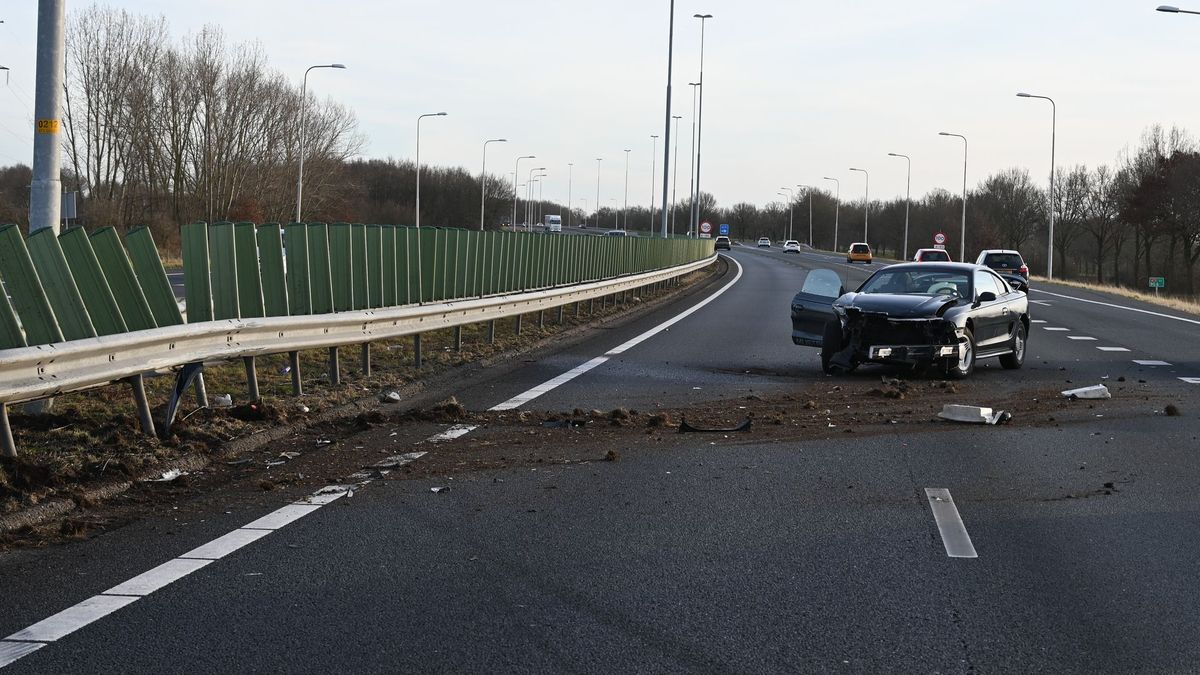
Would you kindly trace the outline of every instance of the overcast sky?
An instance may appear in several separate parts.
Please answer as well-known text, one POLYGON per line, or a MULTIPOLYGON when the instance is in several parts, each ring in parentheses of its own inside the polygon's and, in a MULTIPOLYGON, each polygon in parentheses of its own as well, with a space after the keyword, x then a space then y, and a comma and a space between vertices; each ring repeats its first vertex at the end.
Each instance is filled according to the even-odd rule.
MULTIPOLYGON (((994 170, 1024 165, 1044 184, 1049 170, 1050 103, 1014 97, 1018 90, 1053 96, 1058 104, 1058 165, 1109 163, 1153 123, 1200 129, 1200 17, 1156 13, 1157 0, 787 0, 681 0, 677 1, 673 114, 680 114, 678 195, 687 195, 693 95, 699 64, 699 12, 713 14, 706 34, 702 185, 722 203, 775 201, 780 186, 809 182, 832 187, 822 176, 840 177, 844 199, 862 198, 863 176, 847 171, 852 165, 870 170, 872 197, 903 196, 906 167, 888 151, 912 155, 914 196, 936 187, 961 190, 962 143, 936 134, 943 129, 970 137, 969 182, 973 185, 994 170)), ((574 162, 574 205, 595 207, 597 157, 602 157, 601 202, 624 199, 624 149, 630 148, 629 203, 646 204, 651 200, 651 134, 663 135, 667 53, 668 0, 346 0, 319 2, 308 0, 112 0, 109 5, 165 17, 178 37, 209 23, 221 25, 231 41, 259 41, 275 67, 300 80, 306 65, 343 61, 349 70, 313 71, 310 92, 333 97, 357 112, 369 157, 412 158, 416 114, 445 110, 450 116, 423 122, 423 162, 480 169, 482 140, 504 136, 510 143, 489 146, 489 169, 508 173, 517 155, 535 154, 522 168, 549 167, 544 196, 566 201, 570 162, 574 162)), ((0 165, 31 161, 36 22, 36 0, 8 1, 0 10, 0 64, 12 68, 10 87, 0 89, 0 165)), ((657 171, 663 171, 660 138, 657 171)), ((68 0, 68 11, 85 3, 68 0)))

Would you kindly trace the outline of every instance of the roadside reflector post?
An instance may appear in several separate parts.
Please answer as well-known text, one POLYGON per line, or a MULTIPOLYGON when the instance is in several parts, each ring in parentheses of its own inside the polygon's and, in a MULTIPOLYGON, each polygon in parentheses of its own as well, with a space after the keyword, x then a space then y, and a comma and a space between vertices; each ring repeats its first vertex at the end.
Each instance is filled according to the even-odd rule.
POLYGON ((246 372, 248 397, 252 401, 256 401, 260 400, 259 389, 256 367, 255 357, 251 356, 243 358, 246 372))
POLYGON ((291 351, 288 353, 289 361, 289 366, 291 377, 293 391, 293 395, 298 397, 303 395, 302 381, 300 372, 299 355, 298 351, 291 351))

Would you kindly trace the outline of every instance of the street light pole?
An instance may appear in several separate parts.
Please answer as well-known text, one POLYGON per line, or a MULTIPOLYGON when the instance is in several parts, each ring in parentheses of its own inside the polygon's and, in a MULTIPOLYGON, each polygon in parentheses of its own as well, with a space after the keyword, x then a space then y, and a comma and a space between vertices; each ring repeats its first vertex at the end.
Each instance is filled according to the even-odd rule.
POLYGON ((601 208, 600 203, 600 175, 602 158, 597 158, 597 171, 596 194, 596 199, 597 211, 594 220, 594 224, 599 227, 600 221, 599 213, 601 208))
POLYGON ((660 136, 652 134, 652 160, 651 183, 650 218, 650 233, 653 234, 654 230, 655 215, 654 212, 655 208, 654 189, 656 170, 657 138, 660 136))
MULTIPOLYGON (((675 115, 671 117, 675 120, 674 139, 674 156, 672 162, 672 169, 673 173, 671 191, 670 208, 671 212, 670 221, 670 235, 674 236, 675 232, 674 223, 677 201, 678 146, 678 125, 683 116, 675 115)), ((666 231, 666 222, 664 219, 664 234, 666 231)))
POLYGON ((507 139, 493 139, 484 141, 483 148, 483 161, 481 171, 481 197, 480 220, 480 231, 484 231, 484 221, 485 215, 484 213, 486 201, 486 161, 487 145, 495 142, 500 143, 507 142, 507 139))
POLYGON ((791 240, 793 237, 794 213, 794 189, 789 187, 781 187, 780 190, 787 190, 789 194, 787 195, 789 199, 789 220, 788 233, 786 239, 791 240))
POLYGON ((835 200, 835 221, 833 245, 833 251, 837 252, 838 248, 837 244, 838 238, 839 217, 840 205, 840 180, 829 177, 824 177, 824 180, 834 181, 836 185, 835 200))
POLYGON ((797 187, 805 188, 808 196, 809 214, 810 227, 809 230, 809 245, 811 249, 813 246, 813 208, 812 195, 813 187, 808 185, 798 184, 797 187))
MULTIPOLYGON (((663 238, 668 237, 666 217, 668 202, 667 192, 668 184, 668 177, 671 161, 670 153, 671 131, 671 125, 673 57, 673 41, 675 1, 671 0, 669 10, 668 67, 668 72, 665 101, 664 148, 664 167, 662 209, 663 218, 662 229, 663 238)), ((652 193, 651 215, 652 224, 654 207, 652 193)))
POLYGON ((695 176, 696 181, 695 194, 696 195, 692 228, 698 234, 698 226, 701 215, 700 211, 699 200, 701 193, 701 184, 700 180, 701 170, 701 152, 702 126, 704 66, 704 42, 706 21, 711 18, 712 14, 695 14, 693 18, 700 18, 701 28, 699 85, 699 109, 697 118, 695 176))
POLYGON ((1054 279, 1053 268, 1055 212, 1054 192, 1055 188, 1055 157, 1056 135, 1056 104, 1052 98, 1045 96, 1022 93, 1017 93, 1018 97, 1048 100, 1052 108, 1052 133, 1051 156, 1051 166, 1049 190, 1049 214, 1048 221, 1049 227, 1047 269, 1047 278, 1054 279))
POLYGON ((573 178, 573 163, 568 163, 569 172, 568 187, 567 213, 568 217, 567 225, 568 229, 571 225, 572 200, 573 178))
POLYGON ((1168 13, 1176 13, 1200 15, 1200 11, 1184 10, 1173 6, 1163 5, 1156 8, 1156 11, 1168 13))
POLYGON ((38 7, 35 106, 34 147, 30 188, 29 223, 31 232, 50 227, 56 237, 59 233, 62 195, 60 118, 62 105, 65 53, 65 0, 39 0, 38 7))
POLYGON ((964 147, 962 205, 962 215, 960 239, 960 262, 965 262, 965 247, 966 213, 967 187, 967 171, 968 143, 967 138, 963 135, 944 132, 939 132, 939 135, 959 138, 963 140, 964 147))
POLYGON ((416 159, 416 196, 415 215, 416 227, 419 231, 421 218, 420 199, 421 194, 420 185, 421 170, 420 157, 420 133, 421 119, 427 117, 442 116, 446 116, 447 112, 439 112, 437 113, 423 114, 418 116, 416 126, 416 147, 415 151, 416 159))
POLYGON ((512 217, 510 225, 516 232, 516 221, 517 205, 519 193, 519 187, 517 183, 519 172, 519 164, 522 159, 533 159, 537 156, 522 156, 517 158, 514 166, 513 179, 513 200, 512 217))
POLYGON ((695 218, 696 205, 695 186, 696 135, 697 127, 697 96, 699 83, 689 83, 693 91, 693 107, 691 141, 691 152, 690 154, 691 162, 689 174, 689 210, 688 229, 689 237, 692 230, 692 225, 695 218))
POLYGON ((863 173, 866 180, 865 186, 864 207, 864 232, 863 241, 869 245, 868 236, 869 210, 869 174, 866 170, 857 168, 850 168, 849 170, 863 173))
POLYGON ((625 172, 624 197, 624 202, 622 216, 622 229, 627 231, 628 192, 629 160, 629 154, 632 149, 625 149, 624 152, 626 153, 625 172))
POLYGON ((534 172, 547 170, 545 167, 530 168, 529 177, 526 184, 527 188, 527 196, 524 223, 526 226, 526 231, 531 231, 531 226, 532 188, 533 176, 534 172))
POLYGON ((299 170, 297 184, 296 222, 301 222, 301 211, 304 165, 304 158, 305 122, 307 105, 306 90, 307 76, 312 69, 326 68, 345 69, 344 64, 336 63, 332 64, 311 66, 305 71, 302 83, 302 90, 300 110, 300 126, 298 132, 299 151, 298 156, 299 170))
POLYGON ((902 260, 907 260, 909 225, 909 213, 911 197, 911 158, 907 155, 895 153, 888 153, 888 156, 902 158, 906 159, 908 168, 906 186, 906 199, 905 222, 903 250, 903 255, 902 260))

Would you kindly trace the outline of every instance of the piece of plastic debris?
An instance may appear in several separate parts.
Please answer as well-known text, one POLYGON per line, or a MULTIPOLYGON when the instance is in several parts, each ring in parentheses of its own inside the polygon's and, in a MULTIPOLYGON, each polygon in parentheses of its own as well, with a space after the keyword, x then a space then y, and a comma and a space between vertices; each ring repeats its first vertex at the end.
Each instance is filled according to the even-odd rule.
POLYGON ((250 458, 243 458, 241 459, 226 461, 226 465, 232 466, 236 466, 246 464, 253 460, 250 458))
POLYGON ((154 478, 143 479, 143 482, 170 482, 188 474, 188 472, 177 469, 171 469, 154 478))
POLYGON ((400 402, 402 399, 401 395, 395 391, 389 391, 382 394, 380 398, 381 402, 391 402, 393 403, 400 402))
POLYGON ((303 404, 297 404, 296 408, 295 408, 298 413, 305 414, 310 412, 309 407, 303 404))
POLYGON ((752 423, 752 418, 746 417, 744 421, 734 427, 722 428, 708 428, 696 427, 688 423, 685 417, 681 422, 679 429, 679 433, 694 432, 719 433, 726 432, 735 432, 750 431, 752 423))
POLYGON ((993 411, 993 408, 966 405, 946 404, 938 416, 949 421, 993 425, 1006 422, 1012 419, 1011 414, 1004 411, 993 411))
POLYGON ((316 445, 320 446, 321 445, 328 445, 332 443, 332 441, 330 440, 324 439, 320 439, 316 441, 316 445))
POLYGON ((280 374, 289 374, 291 371, 291 367, 289 366, 285 366, 280 369, 280 374))
POLYGON ((274 467, 282 465, 286 463, 286 460, 269 460, 265 463, 267 467, 274 467))
POLYGON ((229 408, 233 406, 232 396, 229 394, 224 394, 222 395, 215 395, 211 400, 211 407, 216 408, 229 408))
POLYGON ((301 453, 293 451, 284 451, 286 452, 281 452, 279 456, 280 458, 289 460, 291 459, 295 459, 301 456, 301 453))
POLYGON ((1062 395, 1073 400, 1094 400, 1111 399, 1111 394, 1105 385, 1102 384, 1063 391, 1062 395))
POLYGON ((441 486, 436 487, 430 487, 430 491, 434 493, 441 493, 447 491, 449 491, 450 487, 441 486))

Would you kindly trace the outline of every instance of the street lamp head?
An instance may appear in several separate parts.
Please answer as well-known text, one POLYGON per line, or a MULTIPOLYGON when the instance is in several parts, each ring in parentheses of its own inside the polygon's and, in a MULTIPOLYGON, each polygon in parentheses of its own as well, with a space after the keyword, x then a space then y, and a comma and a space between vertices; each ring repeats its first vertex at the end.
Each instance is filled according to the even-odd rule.
POLYGON ((439 112, 434 115, 436 116, 447 116, 447 113, 445 112, 439 112))
POLYGON ((346 65, 339 63, 334 63, 329 65, 330 68, 341 69, 346 69, 346 65))
POLYGON ((1024 92, 1018 92, 1015 96, 1027 98, 1032 97, 1032 95, 1024 92))
POLYGON ((901 156, 896 153, 892 153, 890 152, 889 151, 888 156, 895 157, 899 157, 901 156))
POLYGON ((696 86, 700 86, 700 83, 696 82, 690 82, 689 85, 694 87, 696 86))
POLYGON ((828 177, 823 177, 824 180, 832 180, 836 181, 837 180, 836 178, 828 177))
POLYGON ((680 115, 673 115, 672 118, 675 119, 682 119, 682 116, 680 115))
POLYGON ((1179 13, 1179 8, 1174 6, 1162 5, 1158 7, 1157 6, 1156 11, 1160 12, 1171 13, 1179 13))
POLYGON ((696 13, 698 14, 694 14, 694 18, 704 19, 708 19, 713 18, 713 15, 709 14, 702 14, 696 13))

